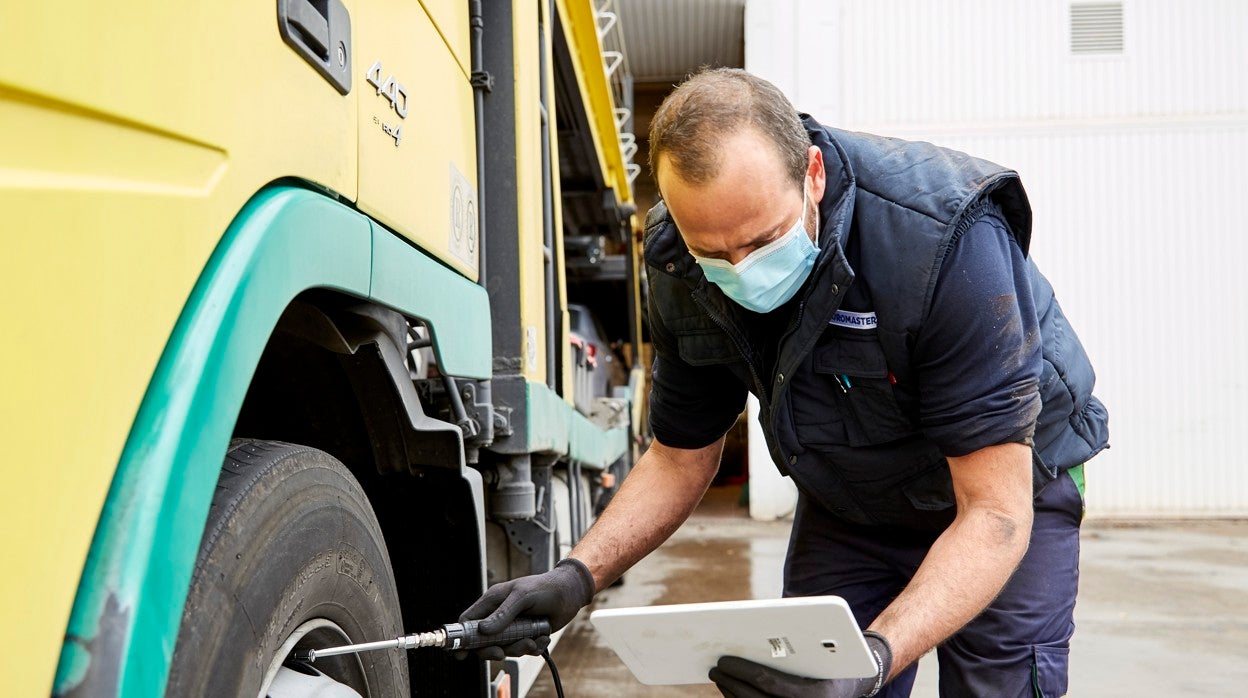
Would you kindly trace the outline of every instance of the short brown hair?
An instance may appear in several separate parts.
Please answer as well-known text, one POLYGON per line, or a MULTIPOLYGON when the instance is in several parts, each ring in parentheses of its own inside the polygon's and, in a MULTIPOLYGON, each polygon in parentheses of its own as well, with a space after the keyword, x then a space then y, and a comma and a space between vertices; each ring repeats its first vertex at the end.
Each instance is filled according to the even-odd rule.
POLYGON ((679 85, 657 109, 650 126, 649 158, 652 175, 656 178, 660 156, 665 155, 680 177, 691 184, 704 184, 717 176, 720 166, 721 150, 717 146, 725 136, 751 125, 775 144, 783 165, 799 187, 807 169, 807 152, 811 143, 796 109, 775 85, 743 70, 732 68, 704 68, 679 85))

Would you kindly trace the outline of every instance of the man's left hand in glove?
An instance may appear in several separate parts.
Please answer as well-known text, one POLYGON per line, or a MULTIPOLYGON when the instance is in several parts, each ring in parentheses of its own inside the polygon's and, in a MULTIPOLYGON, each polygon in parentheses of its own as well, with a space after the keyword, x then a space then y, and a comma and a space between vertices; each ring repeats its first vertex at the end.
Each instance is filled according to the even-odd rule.
POLYGON ((709 676, 726 698, 858 698, 874 696, 884 684, 891 670, 892 654, 887 639, 872 631, 865 631, 864 636, 877 664, 877 672, 874 676, 858 679, 833 679, 821 680, 805 678, 782 672, 742 658, 730 656, 721 657, 716 667, 710 670, 709 676))

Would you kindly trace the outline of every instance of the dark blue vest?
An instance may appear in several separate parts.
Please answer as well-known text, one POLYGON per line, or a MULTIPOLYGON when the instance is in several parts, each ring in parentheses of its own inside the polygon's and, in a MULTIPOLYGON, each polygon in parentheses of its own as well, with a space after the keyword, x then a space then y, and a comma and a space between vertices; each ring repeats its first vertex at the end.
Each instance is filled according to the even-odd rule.
MULTIPOLYGON (((773 461, 809 496, 843 518, 859 523, 938 529, 952 521, 954 501, 947 460, 917 428, 917 417, 899 396, 888 374, 903 384, 912 373, 909 344, 918 334, 950 244, 986 211, 1004 218, 1025 253, 1031 237, 1031 211, 1017 174, 1000 166, 934 145, 829 129, 805 116, 812 142, 822 150, 828 182, 821 207, 820 255, 801 296, 794 321, 770 353, 751 316, 704 279, 661 203, 647 218, 646 257, 651 287, 651 322, 673 338, 681 360, 693 366, 722 364, 761 400, 760 418, 773 461), (849 332, 829 339, 829 320, 840 307, 853 307, 866 285, 869 280, 870 300, 879 323, 871 335, 849 332), (833 375, 854 376, 854 390, 847 393, 832 387, 833 375), (840 420, 827 419, 832 410, 840 420)), ((1092 394, 1094 376, 1089 359, 1061 312, 1048 282, 1029 260, 1033 296, 1042 338, 1044 363, 1040 386, 1042 405, 1034 438, 1034 488, 1037 493, 1063 469, 1082 463, 1107 445, 1106 410, 1092 394)))

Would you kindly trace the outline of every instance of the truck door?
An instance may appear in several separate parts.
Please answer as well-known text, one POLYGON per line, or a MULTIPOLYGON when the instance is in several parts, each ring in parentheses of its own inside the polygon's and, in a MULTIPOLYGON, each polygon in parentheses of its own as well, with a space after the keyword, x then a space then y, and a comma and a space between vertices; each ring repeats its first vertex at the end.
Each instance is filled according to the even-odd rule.
POLYGON ((468 3, 451 0, 385 0, 358 4, 354 11, 359 107, 359 208, 429 253, 469 277, 476 279, 478 266, 475 124, 470 62, 468 3))

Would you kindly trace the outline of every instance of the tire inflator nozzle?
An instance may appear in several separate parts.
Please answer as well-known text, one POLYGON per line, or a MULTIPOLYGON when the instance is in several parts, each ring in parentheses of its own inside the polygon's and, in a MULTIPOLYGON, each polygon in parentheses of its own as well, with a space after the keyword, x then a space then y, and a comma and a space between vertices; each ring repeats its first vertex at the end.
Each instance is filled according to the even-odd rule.
POLYGON ((500 633, 486 634, 478 630, 479 620, 472 620, 461 623, 450 623, 429 632, 417 633, 389 640, 327 648, 298 650, 292 655, 295 660, 313 663, 317 658, 370 651, 391 649, 400 650, 434 647, 453 651, 495 646, 504 646, 525 638, 536 638, 551 633, 550 623, 544 618, 518 618, 500 633))

